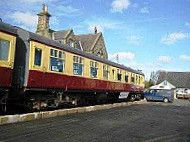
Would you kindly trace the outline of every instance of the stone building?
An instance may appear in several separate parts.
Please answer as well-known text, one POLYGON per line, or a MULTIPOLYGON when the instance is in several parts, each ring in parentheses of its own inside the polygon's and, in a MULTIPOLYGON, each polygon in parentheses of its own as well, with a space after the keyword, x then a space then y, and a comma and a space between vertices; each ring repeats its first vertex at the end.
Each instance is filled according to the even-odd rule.
POLYGON ((38 22, 36 34, 37 33, 41 35, 54 40, 60 43, 65 44, 73 48, 79 49, 91 54, 93 54, 102 58, 107 59, 108 59, 108 56, 104 40, 103 35, 100 31, 98 34, 96 27, 95 26, 94 33, 90 34, 87 34, 75 35, 73 30, 72 29, 57 31, 50 29, 49 20, 51 16, 48 11, 48 7, 47 5, 43 5, 42 10, 38 15, 38 22))

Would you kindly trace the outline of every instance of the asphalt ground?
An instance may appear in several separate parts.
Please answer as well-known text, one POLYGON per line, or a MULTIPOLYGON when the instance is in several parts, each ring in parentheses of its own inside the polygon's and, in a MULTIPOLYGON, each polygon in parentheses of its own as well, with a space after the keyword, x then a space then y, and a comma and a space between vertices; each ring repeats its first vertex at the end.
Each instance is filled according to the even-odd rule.
POLYGON ((138 142, 142 141, 149 142, 158 142, 162 141, 171 142, 186 142, 190 142, 190 105, 185 105, 190 103, 188 100, 179 100, 171 104, 169 102, 168 104, 155 102, 149 102, 144 105, 136 105, 125 107, 115 108, 107 110, 96 111, 87 113, 77 114, 73 114, 65 116, 38 120, 27 122, 4 125, 0 126, 0 141, 7 142, 50 142, 106 142, 127 142, 131 141, 138 142))

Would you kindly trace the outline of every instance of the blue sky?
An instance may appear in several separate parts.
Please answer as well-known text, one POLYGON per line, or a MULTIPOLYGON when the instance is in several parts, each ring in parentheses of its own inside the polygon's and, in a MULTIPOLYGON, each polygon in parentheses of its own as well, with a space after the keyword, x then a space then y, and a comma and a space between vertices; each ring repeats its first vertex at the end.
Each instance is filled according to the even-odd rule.
POLYGON ((110 60, 115 62, 117 54, 119 55, 119 63, 135 69, 142 69, 148 79, 151 71, 161 70, 174 71, 190 71, 190 0, 114 0, 19 0, 0 0, 0 18, 2 18, 4 22, 19 26, 31 31, 35 32, 37 23, 37 18, 36 14, 41 11, 42 3, 48 4, 50 14, 52 15, 50 22, 50 27, 55 30, 73 29, 76 34, 93 33, 94 26, 97 26, 99 32, 103 32, 103 34, 110 60))

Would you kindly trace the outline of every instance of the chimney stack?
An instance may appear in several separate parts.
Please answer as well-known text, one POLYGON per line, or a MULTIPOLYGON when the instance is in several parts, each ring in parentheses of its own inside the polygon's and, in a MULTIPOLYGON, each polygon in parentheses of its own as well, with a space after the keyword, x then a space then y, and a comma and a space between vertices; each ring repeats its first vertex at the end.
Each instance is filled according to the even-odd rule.
POLYGON ((48 6, 44 4, 42 6, 42 10, 38 15, 37 13, 38 17, 38 22, 37 29, 36 33, 37 33, 46 37, 51 38, 51 33, 49 32, 50 28, 49 24, 49 20, 51 16, 48 12, 48 6))

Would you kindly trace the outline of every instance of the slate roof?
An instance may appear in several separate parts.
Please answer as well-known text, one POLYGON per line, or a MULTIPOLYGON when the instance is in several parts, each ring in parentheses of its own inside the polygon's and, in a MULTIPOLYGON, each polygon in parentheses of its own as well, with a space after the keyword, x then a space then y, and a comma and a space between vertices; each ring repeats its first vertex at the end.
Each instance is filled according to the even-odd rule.
POLYGON ((58 40, 66 38, 69 33, 71 30, 62 30, 60 31, 56 31, 52 33, 54 38, 54 40, 58 40))
POLYGON ((91 50, 91 48, 93 44, 101 34, 102 33, 99 33, 95 34, 89 34, 75 35, 75 38, 79 41, 81 42, 82 47, 85 52, 90 52, 91 50))
POLYGON ((156 84, 159 84, 165 80, 166 80, 176 87, 177 88, 190 88, 190 72, 171 72, 161 71, 159 74, 158 80, 156 84))
POLYGON ((17 35, 17 29, 13 26, 9 24, 3 23, 5 22, 0 22, 0 31, 6 32, 14 35, 17 35))

